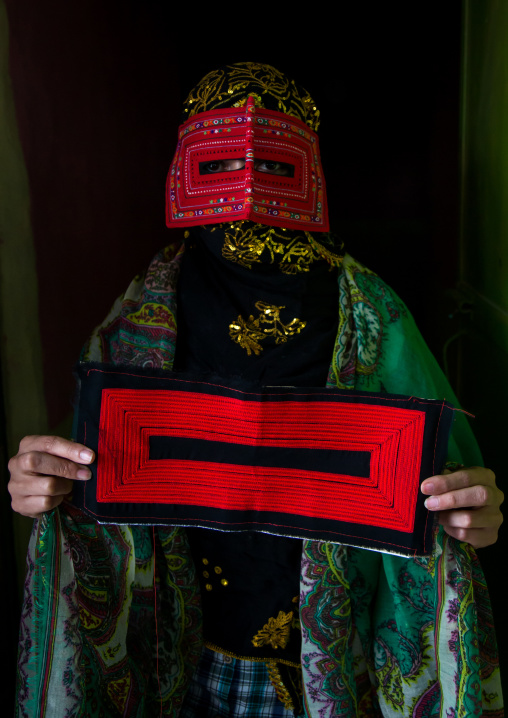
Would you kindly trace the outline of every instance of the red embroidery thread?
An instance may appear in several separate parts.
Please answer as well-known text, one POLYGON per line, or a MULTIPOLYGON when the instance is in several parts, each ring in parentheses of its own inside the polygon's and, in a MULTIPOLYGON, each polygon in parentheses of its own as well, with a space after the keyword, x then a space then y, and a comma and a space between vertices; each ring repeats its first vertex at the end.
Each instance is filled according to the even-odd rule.
POLYGON ((329 226, 325 182, 320 159, 318 136, 304 122, 280 112, 255 107, 252 97, 244 107, 211 110, 195 115, 180 126, 177 149, 168 174, 166 189, 166 220, 169 227, 249 220, 263 224, 310 231, 329 231, 329 226), (246 158, 245 168, 231 171, 204 175, 200 173, 200 164, 239 158, 246 158), (290 164, 294 169, 294 176, 283 176, 255 170, 254 159, 290 164))
POLYGON ((285 401, 268 403, 202 393, 161 390, 104 389, 102 393, 97 472, 97 500, 103 502, 144 502, 202 506, 247 511, 269 511, 360 523, 412 532, 419 487, 420 458, 425 422, 424 411, 365 404, 285 401), (286 447, 369 452, 371 469, 369 478, 297 469, 227 464, 206 460, 149 459, 149 438, 154 435, 190 438, 248 446, 286 447))

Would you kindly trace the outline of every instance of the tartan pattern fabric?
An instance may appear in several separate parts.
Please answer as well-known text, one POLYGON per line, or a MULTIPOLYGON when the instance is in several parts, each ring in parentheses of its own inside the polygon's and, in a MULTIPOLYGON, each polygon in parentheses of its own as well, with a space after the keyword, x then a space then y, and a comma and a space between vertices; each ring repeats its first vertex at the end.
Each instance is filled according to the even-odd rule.
POLYGON ((265 663, 240 660, 204 648, 199 662, 194 672, 178 718, 204 718, 249 716, 247 718, 293 718, 293 712, 284 708, 269 680, 265 663))

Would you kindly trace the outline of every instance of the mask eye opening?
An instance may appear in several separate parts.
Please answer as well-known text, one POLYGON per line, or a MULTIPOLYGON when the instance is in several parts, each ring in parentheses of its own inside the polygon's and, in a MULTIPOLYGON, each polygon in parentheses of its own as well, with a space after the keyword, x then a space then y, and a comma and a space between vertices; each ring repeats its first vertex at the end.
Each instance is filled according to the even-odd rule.
POLYGON ((261 173, 293 178, 295 173, 295 165, 290 163, 282 162, 269 159, 263 159, 259 158, 254 160, 254 170, 261 173))
POLYGON ((199 174, 203 175, 220 174, 226 172, 245 170, 245 158, 237 157, 239 158, 221 159, 199 162, 199 174))
MULTIPOLYGON (((199 175, 205 175, 220 174, 228 172, 241 171, 245 169, 245 158, 233 158, 227 159, 210 160, 199 162, 199 175)), ((264 159, 258 158, 254 160, 254 171, 264 174, 289 177, 293 178, 295 173, 295 166, 290 163, 280 162, 269 159, 264 159)))

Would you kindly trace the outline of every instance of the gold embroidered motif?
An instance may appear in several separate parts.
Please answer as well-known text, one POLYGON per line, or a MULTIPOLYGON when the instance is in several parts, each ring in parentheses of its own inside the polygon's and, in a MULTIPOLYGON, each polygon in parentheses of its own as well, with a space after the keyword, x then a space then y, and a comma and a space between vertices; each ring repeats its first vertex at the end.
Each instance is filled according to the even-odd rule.
POLYGON ((291 337, 299 333, 306 325, 306 321, 301 321, 297 318, 293 318, 287 325, 280 320, 280 313, 285 306, 270 305, 258 300, 254 305, 261 313, 256 319, 251 314, 246 321, 241 315, 229 325, 230 338, 244 348, 249 356, 253 353, 258 356, 263 348, 259 342, 268 337, 274 338, 277 345, 284 343, 291 337))
POLYGON ((290 694, 284 684, 277 664, 268 664, 267 669, 268 675, 271 683, 274 688, 279 699, 287 710, 294 710, 294 705, 290 694))
POLYGON ((286 613, 280 610, 278 616, 269 618, 268 622, 256 635, 252 640, 253 645, 258 648, 270 644, 274 649, 286 647, 289 640, 292 618, 293 620, 293 611, 286 613))
MULTIPOLYGON (((332 266, 340 268, 342 265, 344 257, 344 243, 340 241, 340 247, 334 247, 331 249, 326 246, 325 242, 318 242, 315 236, 308 232, 305 232, 308 242, 318 255, 320 258, 324 259, 332 266)), ((320 233, 324 240, 331 241, 331 235, 324 233, 320 233)))
MULTIPOLYGON (((264 104, 262 98, 258 94, 250 93, 249 96, 253 98, 255 107, 264 108, 264 104)), ((233 104, 234 107, 242 107, 247 104, 248 96, 246 96, 233 104)), ((233 91, 229 92, 228 90, 229 95, 233 93, 233 91)))
POLYGON ((218 653, 242 660, 246 660, 257 663, 265 663, 267 666, 274 663, 293 667, 298 669, 301 665, 300 663, 280 658, 270 658, 255 656, 248 656, 236 653, 205 640, 204 642, 204 646, 218 653))
POLYGON ((230 334, 231 339, 237 343, 247 351, 249 357, 253 352, 257 357, 262 350, 262 346, 260 345, 259 341, 265 338, 263 333, 258 327, 259 319, 255 320, 251 314, 247 323, 240 315, 236 322, 232 322, 229 326, 230 334))
POLYGON ((297 118, 306 123, 312 130, 317 131, 320 121, 320 114, 313 99, 305 89, 298 86, 281 72, 269 65, 248 62, 229 65, 225 68, 208 73, 189 94, 184 104, 185 115, 189 117, 201 112, 222 107, 234 107, 243 106, 248 95, 254 95, 257 106, 263 106, 263 96, 268 95, 276 100, 278 111, 297 118))
POLYGON ((274 263, 278 260, 279 267, 283 273, 293 275, 302 272, 308 272, 311 264, 321 259, 319 252, 310 243, 306 236, 291 233, 287 235, 282 230, 257 224, 248 226, 244 229, 243 222, 225 228, 225 239, 221 255, 226 259, 246 268, 250 269, 254 263, 259 263, 263 254, 268 254, 270 263, 274 263), (230 231, 234 228, 235 232, 230 231))

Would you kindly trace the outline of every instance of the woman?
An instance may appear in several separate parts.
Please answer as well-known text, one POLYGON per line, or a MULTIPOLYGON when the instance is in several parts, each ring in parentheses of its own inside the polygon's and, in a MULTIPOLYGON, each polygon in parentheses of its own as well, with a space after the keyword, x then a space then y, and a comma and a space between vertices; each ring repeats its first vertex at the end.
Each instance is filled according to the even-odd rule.
MULTIPOLYGON (((66 500, 74 481, 87 481, 94 456, 85 446, 54 437, 26 437, 10 463, 12 506, 17 512, 37 518, 30 550, 26 597, 21 631, 19 715, 199 715, 328 716, 456 714, 502 715, 495 641, 484 579, 473 549, 496 541, 502 497, 491 471, 475 465, 479 456, 465 418, 458 417, 449 447, 450 470, 422 483, 428 509, 440 513, 431 557, 407 559, 339 545, 254 534, 227 534, 201 529, 98 525, 66 500)), ((344 253, 342 245, 328 230, 325 190, 316 135, 320 114, 308 93, 270 66, 241 62, 208 74, 191 92, 185 104, 179 144, 168 178, 167 213, 169 226, 188 226, 184 247, 170 246, 156 256, 143 278, 135 280, 85 347, 82 360, 217 375, 265 385, 326 386, 455 399, 401 301, 378 277, 344 253), (248 120, 265 112, 267 136, 252 132, 248 120), (207 138, 191 149, 189 137, 206 126, 207 138), (291 134, 308 140, 306 147, 290 142, 291 134)))

